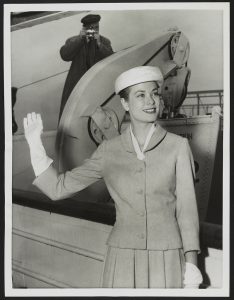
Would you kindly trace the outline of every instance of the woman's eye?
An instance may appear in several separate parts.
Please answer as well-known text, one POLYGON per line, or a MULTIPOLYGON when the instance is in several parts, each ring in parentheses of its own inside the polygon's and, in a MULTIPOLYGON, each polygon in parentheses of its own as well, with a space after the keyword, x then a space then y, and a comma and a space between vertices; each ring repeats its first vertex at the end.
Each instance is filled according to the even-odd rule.
POLYGON ((142 98, 146 95, 142 94, 139 94, 138 93, 137 98, 142 98))

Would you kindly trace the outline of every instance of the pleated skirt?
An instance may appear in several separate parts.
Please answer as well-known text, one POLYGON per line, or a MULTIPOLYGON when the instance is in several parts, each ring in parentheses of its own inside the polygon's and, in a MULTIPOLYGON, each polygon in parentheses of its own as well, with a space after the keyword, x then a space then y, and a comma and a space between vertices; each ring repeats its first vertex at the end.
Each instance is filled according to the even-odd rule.
POLYGON ((100 286, 103 288, 183 288, 183 277, 185 265, 184 254, 182 249, 176 249, 163 251, 149 250, 125 249, 116 248, 108 246, 105 257, 103 271, 100 286))

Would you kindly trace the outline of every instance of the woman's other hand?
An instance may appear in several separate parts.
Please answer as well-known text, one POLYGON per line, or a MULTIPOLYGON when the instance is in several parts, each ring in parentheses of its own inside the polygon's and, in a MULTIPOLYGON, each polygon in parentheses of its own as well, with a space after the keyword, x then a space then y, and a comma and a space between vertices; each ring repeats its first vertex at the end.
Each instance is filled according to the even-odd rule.
POLYGON ((202 275, 200 271, 196 265, 192 263, 186 262, 185 265, 184 282, 183 280, 184 286, 184 288, 189 288, 198 289, 200 284, 202 283, 203 279, 202 275))

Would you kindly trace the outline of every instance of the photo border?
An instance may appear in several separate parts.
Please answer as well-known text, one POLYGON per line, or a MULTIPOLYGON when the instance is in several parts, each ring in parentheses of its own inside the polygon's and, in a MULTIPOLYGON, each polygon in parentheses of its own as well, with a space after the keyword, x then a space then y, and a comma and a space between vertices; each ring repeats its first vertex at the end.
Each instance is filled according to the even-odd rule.
POLYGON ((230 221, 229 217, 230 211, 230 152, 229 148, 230 144, 230 49, 230 7, 228 2, 218 3, 209 3, 205 2, 193 3, 185 3, 173 2, 173 8, 170 3, 115 3, 115 10, 136 10, 161 9, 166 10, 176 9, 180 10, 187 9, 223 10, 223 40, 224 72, 223 76, 224 88, 224 113, 225 117, 223 123, 223 148, 224 150, 223 161, 223 233, 223 271, 223 288, 193 290, 179 289, 106 289, 100 288, 74 289, 49 289, 45 288, 41 289, 33 288, 22 289, 12 288, 12 264, 11 260, 12 256, 12 155, 12 139, 11 108, 10 101, 6 102, 6 99, 11 99, 11 56, 10 33, 10 12, 26 10, 35 11, 76 10, 113 10, 113 3, 81 3, 73 4, 69 3, 65 4, 4 4, 4 79, 5 119, 5 167, 5 198, 5 259, 4 263, 5 269, 5 295, 10 297, 15 296, 38 296, 87 296, 142 296, 146 297, 159 296, 171 296, 175 297, 182 296, 211 297, 229 296, 230 280, 230 273, 229 264, 230 260, 229 241, 230 230, 229 232, 230 221))

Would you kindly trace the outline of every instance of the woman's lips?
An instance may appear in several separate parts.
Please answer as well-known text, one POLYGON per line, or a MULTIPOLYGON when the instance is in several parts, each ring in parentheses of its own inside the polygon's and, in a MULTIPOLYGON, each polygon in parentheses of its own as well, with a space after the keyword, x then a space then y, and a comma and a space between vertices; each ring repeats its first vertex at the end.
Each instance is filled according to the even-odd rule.
POLYGON ((147 108, 149 109, 144 109, 143 111, 149 114, 152 114, 156 112, 156 108, 147 108))

